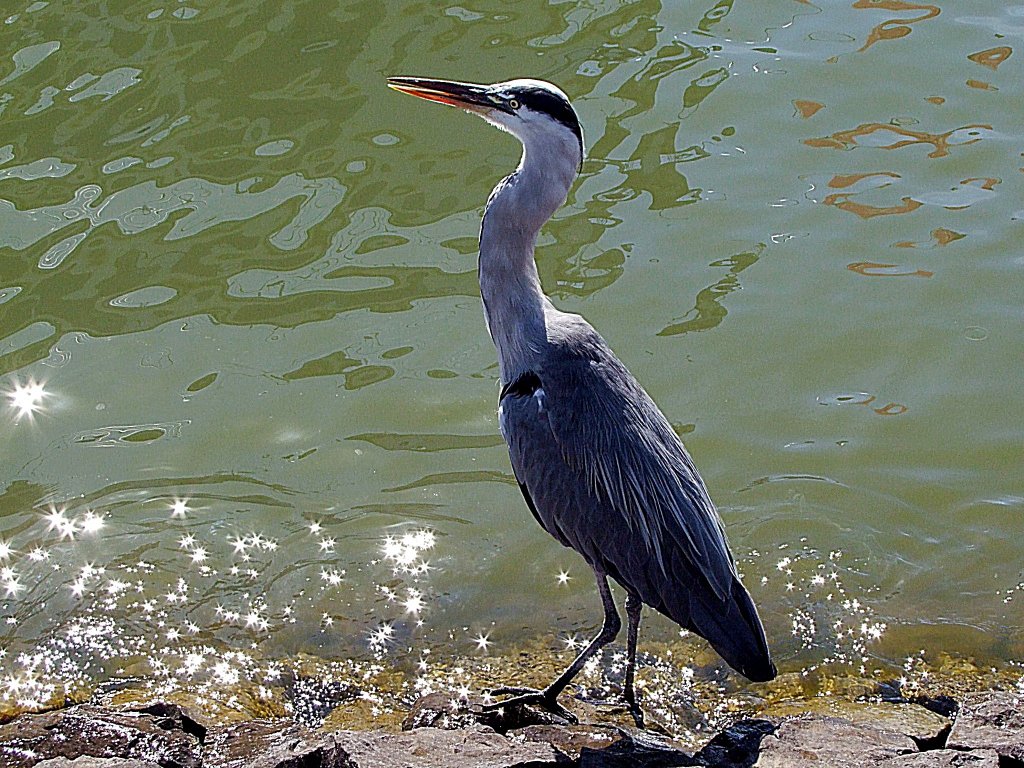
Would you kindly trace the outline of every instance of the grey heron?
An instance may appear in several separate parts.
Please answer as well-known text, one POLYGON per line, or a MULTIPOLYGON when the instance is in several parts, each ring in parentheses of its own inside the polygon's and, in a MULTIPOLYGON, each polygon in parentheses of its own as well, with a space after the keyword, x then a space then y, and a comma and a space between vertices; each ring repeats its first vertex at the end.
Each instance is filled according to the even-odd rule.
POLYGON ((608 583, 609 576, 626 589, 627 655, 623 695, 638 726, 643 723, 634 688, 637 637, 643 603, 650 606, 685 628, 705 638, 730 666, 752 681, 768 681, 776 676, 759 614, 738 575, 720 517, 685 447, 662 412, 597 332, 581 316, 559 311, 543 293, 533 253, 539 230, 566 200, 583 160, 583 138, 579 120, 565 93, 550 83, 525 78, 485 85, 412 77, 390 77, 387 85, 401 92, 465 109, 517 138, 524 147, 519 167, 496 185, 486 204, 480 229, 478 273, 486 324, 497 351, 501 387, 498 412, 500 430, 507 444, 513 470, 531 512, 542 527, 560 543, 577 551, 593 569, 605 613, 602 629, 560 676, 542 690, 503 687, 495 693, 513 696, 492 705, 535 704, 573 720, 556 699, 592 656, 616 637, 622 626, 608 583))

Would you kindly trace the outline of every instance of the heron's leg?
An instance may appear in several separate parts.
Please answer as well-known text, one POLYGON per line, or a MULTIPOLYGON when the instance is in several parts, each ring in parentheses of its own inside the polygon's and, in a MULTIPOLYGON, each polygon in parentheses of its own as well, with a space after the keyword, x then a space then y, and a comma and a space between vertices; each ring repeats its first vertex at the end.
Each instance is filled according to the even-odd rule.
POLYGON ((522 694, 502 701, 486 705, 484 709, 494 709, 512 704, 536 703, 575 722, 575 718, 556 702, 557 697, 582 669, 587 662, 603 647, 614 640, 621 628, 621 622, 607 580, 607 574, 601 569, 594 567, 599 593, 601 597, 605 613, 602 629, 559 676, 542 691, 518 688, 500 688, 494 691, 495 694, 508 693, 522 694))
POLYGON ((634 680, 635 676, 637 641, 642 608, 642 602, 638 596, 631 592, 627 596, 625 603, 625 609, 627 616, 627 659, 623 694, 638 729, 644 727, 642 711, 636 699, 634 680))

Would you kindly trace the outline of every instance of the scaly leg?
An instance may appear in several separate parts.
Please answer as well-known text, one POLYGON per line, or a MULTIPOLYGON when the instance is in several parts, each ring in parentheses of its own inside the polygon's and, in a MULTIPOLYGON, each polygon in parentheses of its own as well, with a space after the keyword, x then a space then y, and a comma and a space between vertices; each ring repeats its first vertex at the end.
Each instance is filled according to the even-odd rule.
POLYGON ((601 569, 594 567, 599 593, 601 597, 605 614, 601 631, 557 678, 543 690, 507 687, 496 689, 493 694, 518 694, 509 699, 486 705, 483 709, 492 710, 516 704, 536 704, 572 722, 576 722, 576 718, 556 702, 557 698, 565 688, 576 676, 587 662, 592 657, 603 647, 614 640, 621 628, 621 621, 616 609, 615 603, 607 582, 607 574, 601 569))
POLYGON ((643 713, 636 699, 634 683, 636 660, 637 640, 642 608, 642 602, 638 596, 631 592, 627 596, 625 603, 625 609, 627 616, 627 660, 623 694, 635 723, 638 728, 644 728, 643 713))

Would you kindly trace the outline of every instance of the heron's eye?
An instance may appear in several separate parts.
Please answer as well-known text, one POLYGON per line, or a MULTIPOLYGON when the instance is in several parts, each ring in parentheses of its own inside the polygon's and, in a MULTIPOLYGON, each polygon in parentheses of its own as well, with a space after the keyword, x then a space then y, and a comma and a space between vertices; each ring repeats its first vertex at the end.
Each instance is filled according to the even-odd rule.
POLYGON ((519 101, 514 98, 510 98, 507 103, 508 107, 513 110, 518 110, 521 106, 519 101))

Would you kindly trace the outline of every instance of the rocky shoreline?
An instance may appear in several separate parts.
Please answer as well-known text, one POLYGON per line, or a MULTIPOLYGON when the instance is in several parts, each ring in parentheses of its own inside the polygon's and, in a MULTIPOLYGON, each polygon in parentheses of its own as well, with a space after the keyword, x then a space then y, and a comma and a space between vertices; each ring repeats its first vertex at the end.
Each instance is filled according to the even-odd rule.
POLYGON ((42 713, 23 714, 0 726, 0 768, 447 768, 541 768, 545 766, 577 766, 581 768, 669 768, 673 766, 796 768, 815 766, 883 766, 887 768, 934 768, 960 766, 980 768, 1024 768, 1024 695, 1019 691, 985 691, 963 695, 957 702, 947 697, 909 701, 898 696, 880 696, 868 701, 833 700, 810 711, 736 721, 695 752, 685 751, 665 736, 622 726, 587 722, 585 710, 578 726, 554 722, 549 715, 526 707, 503 712, 484 712, 477 701, 458 700, 436 692, 418 700, 403 722, 402 731, 309 729, 288 718, 255 719, 225 724, 207 723, 188 708, 162 701, 124 706, 81 704, 42 713))

